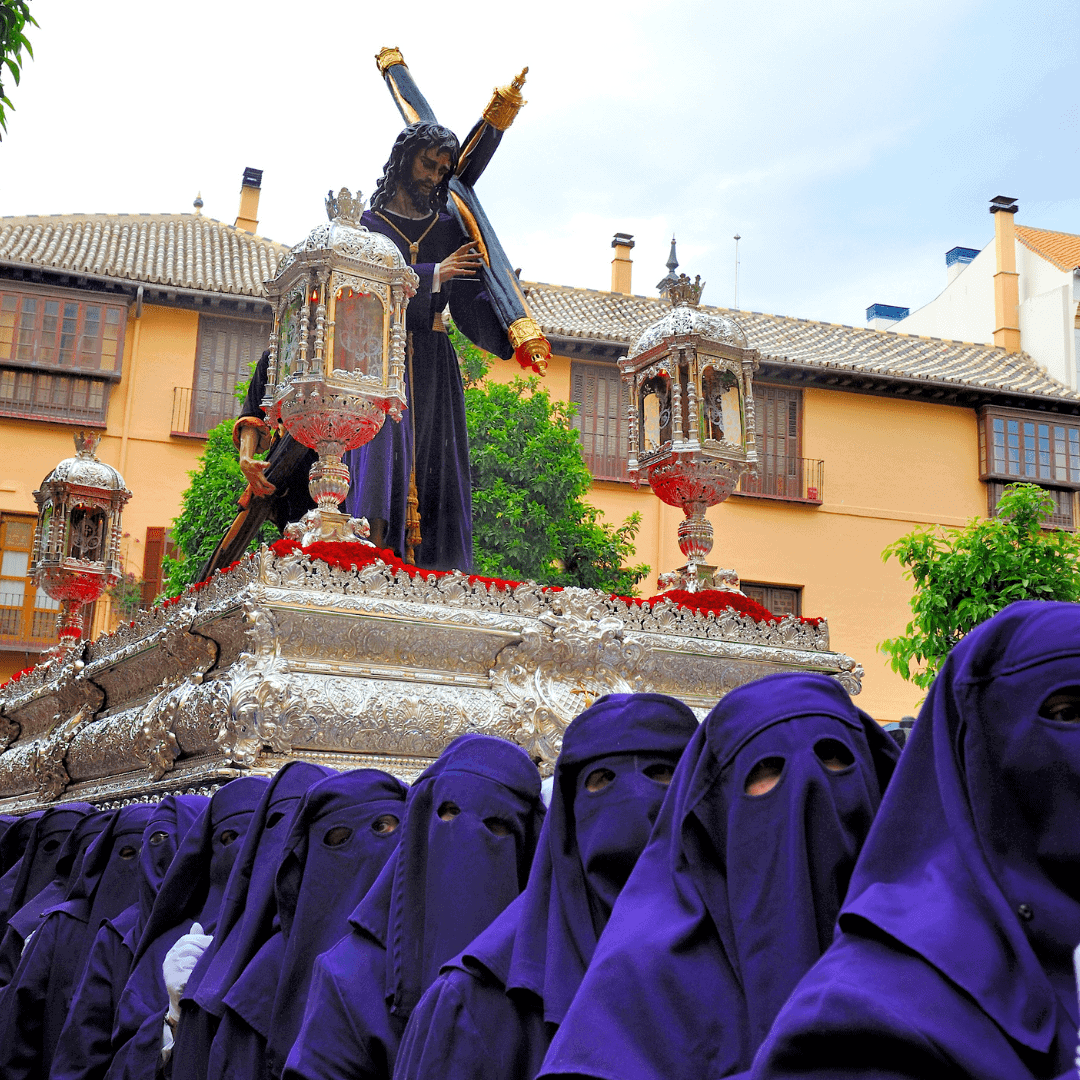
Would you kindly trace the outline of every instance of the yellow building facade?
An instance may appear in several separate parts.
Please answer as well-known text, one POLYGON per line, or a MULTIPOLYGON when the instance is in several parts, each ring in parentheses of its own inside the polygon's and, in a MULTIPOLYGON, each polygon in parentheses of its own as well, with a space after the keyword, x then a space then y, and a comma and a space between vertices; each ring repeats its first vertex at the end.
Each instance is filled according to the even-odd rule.
MULTIPOLYGON (((755 379, 760 475, 709 515, 717 532, 712 561, 738 571, 746 592, 775 611, 828 617, 833 648, 854 656, 866 670, 859 705, 883 722, 914 712, 921 693, 890 671, 876 644, 904 630, 911 588, 895 562, 883 564, 880 553, 891 541, 921 525, 957 526, 988 511, 1008 479, 1032 479, 1053 489, 1061 527, 1072 527, 1080 478, 1080 396, 1043 374, 1023 352, 745 312, 727 312, 738 318, 762 361, 755 379)), ((0 681, 29 663, 53 640, 54 608, 28 581, 34 490, 59 460, 72 454, 71 430, 86 425, 102 432, 98 456, 121 472, 134 495, 124 511, 124 559, 146 603, 157 593, 168 530, 210 427, 239 407, 231 391, 266 344, 271 320, 262 287, 288 248, 257 235, 259 173, 246 170, 236 225, 193 214, 0 218, 0 650, 0 681)), ((554 345, 545 385, 554 398, 576 402, 585 457, 595 477, 590 499, 614 525, 636 510, 642 515, 635 560, 652 567, 640 593, 654 594, 657 573, 682 565, 676 534, 680 512, 625 481, 626 416, 616 359, 667 306, 658 298, 631 294, 630 238, 617 246, 610 292, 524 282, 531 311, 554 345)), ((100 600, 92 616, 93 634, 126 616, 119 597, 100 600)), ((509 381, 521 372, 513 361, 494 363, 489 378, 509 381)))

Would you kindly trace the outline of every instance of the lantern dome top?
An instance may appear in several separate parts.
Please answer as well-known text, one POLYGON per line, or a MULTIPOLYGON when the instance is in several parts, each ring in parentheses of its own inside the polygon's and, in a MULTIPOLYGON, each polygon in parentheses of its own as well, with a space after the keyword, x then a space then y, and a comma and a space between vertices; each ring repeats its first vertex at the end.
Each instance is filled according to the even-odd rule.
POLYGON ((329 261, 334 255, 379 268, 404 269, 406 264, 396 244, 383 234, 369 231, 360 221, 365 201, 359 191, 354 197, 344 186, 335 197, 331 190, 325 201, 329 221, 315 227, 303 242, 293 247, 279 265, 276 278, 280 278, 300 257, 307 262, 329 261))
POLYGON ((62 460, 42 482, 42 490, 48 485, 65 484, 111 492, 126 492, 126 486, 122 475, 114 468, 96 458, 95 453, 100 437, 98 433, 81 431, 73 434, 77 452, 75 456, 62 460))
POLYGON ((630 350, 626 358, 631 360, 652 350, 666 340, 677 337, 697 336, 706 345, 728 346, 743 349, 749 348, 745 331, 739 322, 729 315, 703 311, 697 306, 703 286, 699 277, 692 283, 688 275, 682 274, 672 280, 665 279, 665 293, 674 306, 644 331, 630 350))

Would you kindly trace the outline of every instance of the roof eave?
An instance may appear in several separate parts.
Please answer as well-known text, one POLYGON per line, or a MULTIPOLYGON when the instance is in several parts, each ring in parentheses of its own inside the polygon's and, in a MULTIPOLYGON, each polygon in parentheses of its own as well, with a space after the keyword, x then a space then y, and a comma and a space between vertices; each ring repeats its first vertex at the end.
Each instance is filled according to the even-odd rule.
MULTIPOLYGON (((1030 391, 979 386, 947 380, 922 379, 885 373, 873 373, 847 367, 824 367, 796 362, 762 353, 759 379, 776 380, 876 396, 902 397, 933 403, 975 408, 988 404, 1045 410, 1080 416, 1080 399, 1062 398, 1030 391)), ((548 334, 553 352, 572 358, 590 356, 596 359, 616 358, 627 352, 630 343, 555 334, 548 334)))
POLYGON ((142 279, 118 277, 57 268, 13 260, 0 259, 0 270, 9 269, 47 276, 52 280, 64 279, 78 284, 96 282, 119 287, 134 298, 139 286, 143 287, 144 302, 153 302, 154 294, 165 303, 174 302, 181 297, 218 303, 225 301, 240 301, 265 305, 269 310, 272 306, 267 296, 245 292, 230 292, 198 289, 142 279))

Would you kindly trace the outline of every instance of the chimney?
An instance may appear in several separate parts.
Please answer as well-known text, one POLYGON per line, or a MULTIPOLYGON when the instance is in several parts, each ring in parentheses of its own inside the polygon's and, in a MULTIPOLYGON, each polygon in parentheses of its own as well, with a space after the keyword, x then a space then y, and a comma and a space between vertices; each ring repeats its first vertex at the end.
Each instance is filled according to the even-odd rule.
POLYGON ((263 170, 247 167, 243 174, 239 208, 237 217, 234 223, 236 227, 253 234, 257 232, 258 220, 258 208, 263 170))
POLYGON ((631 234, 615 233, 611 247, 615 250, 615 256, 612 261, 611 291, 628 295, 631 294, 631 283, 632 263, 630 252, 635 245, 631 234))
POLYGON ((1018 275, 1016 266, 1014 216, 1019 208, 1015 198, 998 196, 991 200, 989 212, 995 216, 995 237, 996 271, 994 278, 995 326, 993 336, 994 344, 1011 353, 1020 351, 1019 302, 1018 275))
POLYGON ((906 307, 876 303, 869 306, 866 310, 867 324, 869 328, 877 330, 884 330, 888 329, 901 320, 907 318, 910 313, 910 309, 906 307))
POLYGON ((947 283, 951 283, 974 259, 979 253, 978 249, 973 249, 957 246, 946 252, 947 283))

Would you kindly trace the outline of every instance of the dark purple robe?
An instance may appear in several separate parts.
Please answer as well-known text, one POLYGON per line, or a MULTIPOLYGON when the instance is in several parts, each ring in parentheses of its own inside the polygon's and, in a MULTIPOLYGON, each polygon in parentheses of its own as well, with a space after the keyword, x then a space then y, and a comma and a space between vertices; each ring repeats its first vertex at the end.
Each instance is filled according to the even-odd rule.
POLYGON ((48 1075, 62 1028, 96 928, 104 919, 115 916, 138 899, 139 856, 143 830, 153 812, 150 805, 136 805, 86 819, 79 826, 106 819, 106 826, 87 848, 81 867, 68 887, 66 900, 46 911, 40 925, 26 945, 16 971, 6 991, 0 1029, 0 1074, 8 1080, 23 1080, 48 1075))
POLYGON ((446 966, 410 1017, 396 1064, 395 1080, 516 1080, 535 1076, 556 1027, 567 1014, 616 899, 648 839, 667 790, 667 782, 699 723, 690 709, 678 700, 660 694, 619 694, 603 697, 573 720, 565 732, 555 771, 552 800, 526 890, 482 934, 446 966), (610 777, 607 785, 591 791, 585 781, 599 772, 610 777))
POLYGON ((68 803, 48 809, 34 820, 26 839, 23 854, 16 864, 10 868, 2 884, 3 895, 0 900, 6 903, 4 916, 0 921, 0 936, 5 932, 9 919, 39 893, 53 880, 65 840, 78 821, 87 815, 95 812, 95 808, 88 803, 68 803))
POLYGON ((328 1080, 390 1079, 398 1045, 407 1017, 442 965, 485 927, 525 886, 543 815, 539 773, 522 749, 501 739, 467 734, 453 741, 440 758, 421 774, 409 792, 399 846, 352 918, 352 931, 317 961, 300 1033, 288 1059, 283 1077, 328 1080))
MULTIPOLYGON (((20 961, 26 942, 39 927, 47 911, 64 900, 71 880, 78 875, 85 854, 92 841, 105 829, 110 819, 110 814, 91 812, 81 815, 63 837, 57 854, 41 860, 39 851, 33 868, 28 875, 25 902, 10 915, 0 946, 0 986, 5 987, 9 984, 20 961), (41 888, 33 891, 36 876, 52 866, 52 878, 41 888)), ((45 838, 38 846, 46 848, 57 842, 56 834, 45 838)), ((59 820, 70 819, 72 812, 66 811, 59 820)))
POLYGON ((247 829, 268 781, 259 776, 244 776, 226 783, 215 793, 201 819, 187 833, 160 888, 134 954, 131 973, 119 1000, 112 1039, 114 1056, 107 1075, 112 1080, 142 1080, 155 1074, 162 1045, 162 1027, 169 1003, 161 965, 170 948, 198 921, 206 934, 214 934, 230 871, 241 847, 247 829))
POLYGON ((117 1006, 131 969, 133 953, 170 864, 183 838, 207 807, 209 800, 201 795, 167 796, 156 806, 144 830, 139 858, 139 881, 138 900, 115 917, 105 919, 94 939, 54 1054, 50 1076, 57 1080, 103 1080, 112 1057, 112 1033, 117 1006))
MULTIPOLYGON (((448 306, 458 327, 473 343, 501 357, 512 356, 512 348, 478 279, 459 277, 442 283, 438 292, 431 292, 435 266, 469 240, 445 211, 420 243, 414 268, 420 279, 419 291, 409 302, 406 319, 412 354, 414 384, 407 385, 408 409, 400 424, 388 418, 373 441, 345 455, 353 480, 345 508, 355 516, 384 518, 389 524, 386 545, 404 555, 406 503, 415 429, 416 476, 422 541, 416 556, 417 565, 430 569, 470 571, 472 564, 471 477, 463 384, 456 354, 442 326, 441 314, 448 306)), ((415 242, 432 224, 430 216, 416 221, 382 210, 393 226, 370 209, 362 217, 363 225, 392 239, 409 263, 409 243, 395 228, 415 242)))
POLYGON ((380 770, 361 769, 330 778, 313 787, 304 800, 285 848, 275 884, 281 930, 278 952, 259 953, 264 965, 280 963, 269 1025, 255 1011, 256 996, 247 975, 226 1003, 268 1041, 267 1050, 271 1074, 279 1077, 300 1028, 316 959, 350 931, 349 917, 367 893, 399 843, 407 787, 380 770))
POLYGON ((620 897, 573 1003, 553 1041, 539 1074, 646 1080, 694 1080, 732 1075, 750 1067, 755 1051, 792 988, 829 945, 847 883, 900 750, 870 717, 856 709, 841 684, 823 675, 780 672, 732 690, 714 708, 686 749, 651 839, 620 897), (747 790, 756 767, 766 760, 781 772, 772 789, 758 795, 747 790))
POLYGON ((834 944, 794 990, 755 1059, 754 1078, 863 1076, 892 1080, 943 1076, 974 1080, 1022 1080, 1072 1076, 1078 1021, 1072 952, 1080 938, 1080 727, 1075 707, 1056 718, 1041 706, 1056 692, 1080 687, 1080 604, 1025 602, 1012 604, 956 644, 929 692, 851 880, 834 944))
POLYGON ((176 1031, 171 1070, 172 1080, 205 1080, 207 1063, 217 1024, 224 1011, 223 997, 270 935, 276 911, 274 880, 280 857, 302 797, 314 783, 335 774, 335 770, 302 761, 288 762, 269 782, 252 817, 228 880, 214 937, 191 974, 181 1004, 181 1017, 176 1031))
POLYGON ((37 811, 30 814, 25 815, 5 831, 4 836, 0 843, 0 935, 2 935, 8 914, 13 892, 21 870, 21 861, 37 822, 45 811, 37 811))

